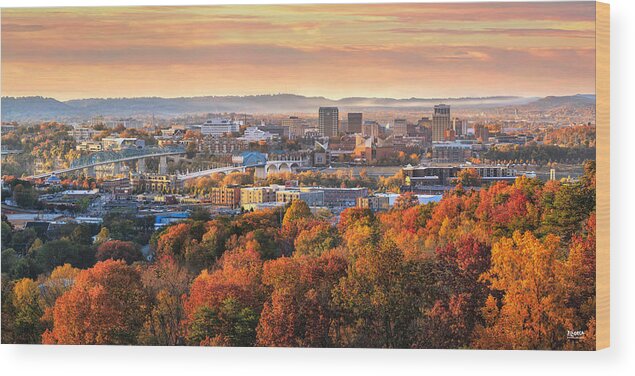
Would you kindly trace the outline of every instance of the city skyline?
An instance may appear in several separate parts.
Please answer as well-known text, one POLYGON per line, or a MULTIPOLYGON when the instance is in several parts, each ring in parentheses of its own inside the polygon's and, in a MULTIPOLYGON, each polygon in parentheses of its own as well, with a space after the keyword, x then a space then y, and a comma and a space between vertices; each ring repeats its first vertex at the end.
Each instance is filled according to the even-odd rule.
POLYGON ((216 95, 248 95, 284 93, 332 98, 356 97, 425 98, 510 95, 521 96, 566 95, 580 93, 594 93, 595 19, 594 3, 568 3, 374 4, 361 7, 353 4, 325 5, 77 8, 2 9, 2 96, 39 95, 63 100, 102 97, 182 97, 216 95))

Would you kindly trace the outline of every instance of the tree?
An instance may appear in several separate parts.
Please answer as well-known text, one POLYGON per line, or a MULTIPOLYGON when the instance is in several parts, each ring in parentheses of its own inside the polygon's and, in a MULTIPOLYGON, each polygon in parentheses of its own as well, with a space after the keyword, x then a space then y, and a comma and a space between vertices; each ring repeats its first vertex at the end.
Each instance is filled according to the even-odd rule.
POLYGON ((92 268, 82 271, 76 278, 73 287, 58 299, 53 310, 53 329, 45 332, 43 336, 43 343, 74 344, 102 344, 125 345, 136 344, 138 335, 145 321, 148 308, 148 302, 138 271, 128 266, 122 261, 107 260, 98 263, 92 268))
POLYGON ((186 154, 188 159, 191 159, 195 157, 198 150, 197 149, 197 143, 195 142, 191 142, 187 144, 186 149, 186 154))
POLYGON ((32 186, 25 186, 22 184, 17 184, 13 189, 13 199, 17 205, 21 207, 30 208, 34 207, 37 202, 38 198, 38 194, 32 186))
POLYGON ((95 256, 98 261, 104 261, 108 259, 119 260, 124 260, 128 265, 138 261, 142 261, 144 258, 139 246, 136 243, 128 241, 110 240, 99 245, 95 256))
POLYGON ((167 256, 172 257, 179 262, 184 262, 188 253, 198 246, 206 230, 206 226, 204 222, 192 221, 179 223, 168 227, 160 234, 157 240, 156 252, 159 257, 167 256))
POLYGON ((53 307, 58 298, 71 288, 74 283, 75 279, 80 272, 80 269, 74 268, 69 263, 57 267, 47 276, 41 276, 38 280, 40 295, 44 306, 48 308, 53 307))
MULTIPOLYGON (((189 295, 184 304, 186 315, 186 326, 188 330, 187 337, 190 338, 189 330, 194 329, 198 331, 203 326, 205 335, 211 342, 206 341, 205 344, 213 344, 214 339, 226 339, 231 337, 233 329, 228 332, 218 329, 222 328, 227 329, 233 326, 217 325, 211 322, 204 325, 201 321, 214 320, 222 314, 223 306, 227 303, 227 299, 231 299, 237 308, 234 312, 241 312, 246 308, 257 314, 261 312, 264 294, 260 281, 262 272, 262 261, 258 252, 250 249, 244 250, 234 250, 226 252, 219 261, 217 269, 212 272, 205 270, 192 282, 189 295)), ((240 319, 241 325, 248 322, 253 324, 253 331, 257 321, 245 320, 240 319)), ((201 335, 197 334, 191 338, 201 339, 201 335)))
POLYGON ((298 220, 312 217, 311 211, 308 205, 305 201, 301 200, 294 200, 289 207, 286 212, 282 224, 283 226, 287 226, 294 222, 298 220))
POLYGON ((211 218, 210 211, 203 207, 198 207, 191 211, 190 219, 194 220, 195 221, 201 221, 206 222, 210 220, 211 218))
POLYGON ((347 275, 341 279, 333 291, 333 303, 343 317, 338 335, 341 346, 399 348, 410 347, 415 339, 416 320, 421 316, 420 311, 427 284, 425 279, 431 274, 426 271, 426 260, 407 260, 402 253, 390 239, 383 239, 377 244, 369 244, 355 251, 355 257, 347 271, 347 275))
POLYGON ((44 243, 40 248, 34 251, 34 258, 38 267, 40 272, 46 272, 51 271, 56 267, 68 263, 74 267, 83 268, 89 267, 93 265, 95 256, 93 251, 90 247, 72 242, 63 238, 62 240, 56 240, 44 243))
POLYGON ((110 232, 107 227, 102 227, 98 234, 96 235, 95 244, 99 245, 106 241, 110 240, 110 232))
POLYGON ((185 330, 183 326, 185 317, 185 313, 183 305, 185 296, 188 292, 191 277, 187 270, 170 258, 163 258, 150 265, 142 271, 142 282, 151 302, 151 310, 140 336, 140 343, 146 345, 181 345, 185 343, 185 330))
POLYGON ((348 264, 346 258, 340 253, 329 251, 317 257, 309 256, 284 257, 266 262, 263 273, 263 283, 273 290, 262 311, 257 331, 258 344, 264 346, 294 346, 325 347, 332 346, 338 342, 337 336, 331 335, 339 321, 338 311, 331 301, 331 292, 341 278, 345 275, 348 264))
POLYGON ((402 193, 395 201, 394 208, 396 210, 404 210, 413 207, 420 205, 418 197, 414 193, 410 192, 402 193))
POLYGON ((543 220, 543 232, 554 234, 561 236, 566 242, 577 232, 582 229, 591 212, 595 211, 595 189, 584 186, 580 183, 561 185, 555 193, 552 201, 547 202, 543 220))
POLYGON ((477 187, 481 185, 481 178, 476 169, 472 168, 468 168, 466 169, 461 169, 457 174, 457 184, 460 184, 465 187, 477 187))
POLYGON ((188 332, 188 343, 194 345, 231 346, 251 346, 255 341, 256 334, 255 327, 258 321, 258 316, 250 307, 243 307, 235 298, 227 298, 221 302, 220 306, 216 308, 210 308, 206 306, 202 306, 197 308, 189 325, 188 332))
POLYGON ((86 245, 90 245, 93 243, 92 236, 93 232, 92 232, 90 227, 86 224, 81 224, 76 226, 71 233, 70 240, 74 242, 86 245))
POLYGON ((478 240, 472 233, 461 236, 457 241, 451 241, 441 247, 437 248, 437 255, 442 259, 455 265, 462 270, 477 278, 481 274, 489 269, 490 263, 490 249, 486 244, 478 240))
POLYGON ((306 229, 300 231, 294 242, 295 250, 294 255, 310 255, 317 256, 337 246, 339 242, 339 237, 335 228, 326 222, 318 222, 310 228, 306 229))
POLYGON ((497 349, 560 349, 566 341, 566 331, 571 329, 572 310, 566 307, 566 293, 562 279, 563 262, 557 258, 560 241, 558 237, 549 234, 542 242, 529 231, 522 234, 516 231, 512 238, 503 238, 492 247, 491 269, 480 277, 490 284, 491 288, 503 294, 501 300, 491 295, 482 310, 485 326, 476 329, 475 347, 497 349))
MULTIPOLYGON (((36 240, 38 236, 36 232, 32 228, 28 228, 21 231, 17 231, 12 233, 11 238, 11 246, 18 252, 24 253, 26 251, 31 247, 32 243, 36 240)), ((2 244, 7 244, 6 242, 2 244)))
POLYGON ((6 218, 3 214, 3 219, 1 223, 1 232, 0 230, 1 240, 2 244, 6 244, 4 245, 10 244, 12 235, 13 233, 13 228, 9 222, 4 219, 6 218))
POLYGON ((13 297, 12 301, 15 309, 14 327, 13 325, 15 343, 25 343, 32 344, 40 342, 43 329, 40 319, 43 313, 43 309, 40 301, 38 287, 36 282, 28 278, 24 278, 16 282, 13 289, 13 297))

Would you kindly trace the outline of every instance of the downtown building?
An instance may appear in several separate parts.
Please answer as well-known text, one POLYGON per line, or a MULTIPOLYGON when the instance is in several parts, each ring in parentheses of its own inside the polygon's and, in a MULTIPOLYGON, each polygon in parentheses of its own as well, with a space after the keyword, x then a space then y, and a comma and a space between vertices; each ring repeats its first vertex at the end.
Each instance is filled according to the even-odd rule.
POLYGON ((347 126, 347 133, 362 133, 363 115, 362 113, 348 113, 347 117, 348 121, 347 126))
POLYGON ((304 137, 304 129, 306 128, 303 120, 296 116, 291 116, 287 119, 282 119, 281 125, 288 128, 288 135, 289 139, 296 139, 304 137))
POLYGON ((451 129, 452 127, 451 119, 450 114, 450 106, 444 104, 434 105, 434 112, 432 120, 432 142, 446 141, 446 130, 451 129))
POLYGON ((394 122, 393 130, 393 134, 396 136, 407 136, 408 132, 407 123, 406 119, 395 119, 394 122))
POLYGON ((318 129, 321 137, 336 137, 338 133, 339 129, 339 109, 336 107, 320 107, 319 110, 318 129))
POLYGON ((211 119, 200 125, 195 125, 193 129, 199 129, 203 136, 220 137, 228 134, 235 133, 239 132, 240 128, 240 122, 233 121, 229 119, 215 118, 217 119, 211 119))

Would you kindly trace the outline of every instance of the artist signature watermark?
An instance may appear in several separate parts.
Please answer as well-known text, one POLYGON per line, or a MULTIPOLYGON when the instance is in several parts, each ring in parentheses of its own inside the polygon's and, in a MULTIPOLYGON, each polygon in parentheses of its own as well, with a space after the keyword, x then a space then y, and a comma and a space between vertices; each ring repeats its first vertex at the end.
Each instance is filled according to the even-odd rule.
POLYGON ((581 340, 585 338, 585 332, 582 330, 567 330, 567 339, 570 340, 581 340))

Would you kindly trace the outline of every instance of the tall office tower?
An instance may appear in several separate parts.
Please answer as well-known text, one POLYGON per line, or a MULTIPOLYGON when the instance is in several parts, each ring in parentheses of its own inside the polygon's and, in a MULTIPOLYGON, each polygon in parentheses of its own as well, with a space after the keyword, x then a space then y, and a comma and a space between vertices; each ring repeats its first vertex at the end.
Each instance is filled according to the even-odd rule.
POLYGON ((395 119, 394 121, 393 134, 396 136, 407 136, 407 123, 406 119, 395 119))
POLYGON ((350 133, 361 133, 362 131, 363 118, 363 114, 361 113, 348 113, 348 121, 347 132, 350 133))
POLYGON ((444 141, 445 130, 451 128, 450 106, 444 104, 434 105, 434 112, 432 122, 432 141, 444 141))
POLYGON ((337 107, 319 107, 319 119, 318 124, 319 132, 321 136, 331 137, 335 137, 338 133, 339 123, 339 111, 337 107))

